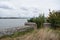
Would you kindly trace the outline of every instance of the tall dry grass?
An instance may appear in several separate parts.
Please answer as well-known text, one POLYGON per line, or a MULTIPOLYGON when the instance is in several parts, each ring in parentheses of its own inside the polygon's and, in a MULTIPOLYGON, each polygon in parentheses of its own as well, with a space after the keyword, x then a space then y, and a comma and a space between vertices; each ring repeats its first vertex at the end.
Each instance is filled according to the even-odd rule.
POLYGON ((37 30, 33 31, 35 32, 29 33, 27 34, 19 37, 11 38, 9 37, 1 39, 0 40, 60 40, 60 35, 58 31, 58 33, 54 30, 47 28, 42 29, 44 28, 37 30))

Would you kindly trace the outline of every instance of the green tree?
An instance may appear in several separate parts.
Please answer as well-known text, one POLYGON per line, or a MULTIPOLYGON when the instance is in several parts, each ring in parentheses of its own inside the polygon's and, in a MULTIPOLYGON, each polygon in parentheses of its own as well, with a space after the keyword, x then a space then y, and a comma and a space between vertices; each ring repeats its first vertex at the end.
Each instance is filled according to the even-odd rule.
POLYGON ((42 27, 44 22, 44 17, 45 19, 44 15, 40 14, 42 15, 39 15, 39 17, 35 17, 30 19, 30 20, 27 21, 30 22, 35 22, 37 24, 37 28, 38 28, 42 27))
POLYGON ((60 27, 60 11, 53 11, 51 12, 50 13, 48 18, 48 22, 50 22, 53 28, 57 28, 60 27))

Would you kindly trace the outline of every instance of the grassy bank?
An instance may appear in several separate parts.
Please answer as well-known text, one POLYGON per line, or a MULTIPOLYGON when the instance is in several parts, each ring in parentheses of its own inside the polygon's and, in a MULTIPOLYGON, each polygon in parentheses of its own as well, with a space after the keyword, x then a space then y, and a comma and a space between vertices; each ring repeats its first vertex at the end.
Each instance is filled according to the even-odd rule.
POLYGON ((13 34, 9 35, 5 35, 1 37, 0 38, 0 39, 5 38, 13 38, 25 35, 26 34, 34 32, 33 31, 33 29, 27 29, 29 30, 18 32, 20 31, 18 31, 13 34))
POLYGON ((0 39, 1 40, 60 40, 60 30, 55 30, 48 28, 40 28, 42 29, 32 31, 31 29, 31 31, 23 32, 20 33, 20 32, 15 33, 15 34, 10 37, 8 37, 8 36, 0 39))

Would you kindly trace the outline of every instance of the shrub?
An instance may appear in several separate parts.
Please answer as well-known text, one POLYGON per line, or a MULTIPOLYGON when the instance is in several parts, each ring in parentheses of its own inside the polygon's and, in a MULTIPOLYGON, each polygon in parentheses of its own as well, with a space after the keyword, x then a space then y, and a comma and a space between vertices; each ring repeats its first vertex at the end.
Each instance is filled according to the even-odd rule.
POLYGON ((37 24, 37 28, 39 28, 43 26, 44 20, 44 15, 39 15, 39 17, 35 17, 30 19, 30 20, 27 21, 30 22, 35 22, 37 24))

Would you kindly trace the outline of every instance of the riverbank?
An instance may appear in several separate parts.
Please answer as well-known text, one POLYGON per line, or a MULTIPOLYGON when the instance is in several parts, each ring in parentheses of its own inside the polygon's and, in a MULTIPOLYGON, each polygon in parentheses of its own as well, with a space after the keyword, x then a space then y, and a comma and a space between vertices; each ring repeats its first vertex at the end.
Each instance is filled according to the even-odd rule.
POLYGON ((5 30, 0 30, 0 37, 4 36, 5 35, 9 35, 9 36, 17 32, 21 32, 28 31, 34 28, 30 27, 31 26, 19 26, 21 27, 16 27, 4 29, 5 30))
POLYGON ((42 29, 34 30, 31 32, 31 31, 21 36, 22 35, 15 37, 8 37, 0 39, 1 40, 60 40, 60 30, 55 30, 48 28, 40 28, 42 29))

